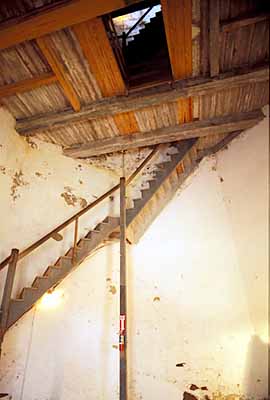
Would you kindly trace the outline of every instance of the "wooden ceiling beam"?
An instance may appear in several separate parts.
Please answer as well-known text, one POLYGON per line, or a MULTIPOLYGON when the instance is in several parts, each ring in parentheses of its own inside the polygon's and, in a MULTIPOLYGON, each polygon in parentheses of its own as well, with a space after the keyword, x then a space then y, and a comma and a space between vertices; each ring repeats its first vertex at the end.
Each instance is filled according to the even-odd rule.
POLYGON ((4 24, 2 28, 0 27, 0 49, 11 47, 25 41, 34 39, 64 28, 89 20, 96 17, 124 7, 128 4, 139 1, 137 0, 104 0, 100 1, 80 0, 73 0, 63 4, 59 5, 35 15, 29 17, 19 23, 4 24))
POLYGON ((202 137, 214 134, 221 134, 234 132, 238 130, 244 130, 252 127, 265 117, 261 110, 251 112, 228 115, 214 118, 207 120, 202 120, 190 122, 184 124, 162 128, 147 132, 139 132, 134 134, 105 139, 94 141, 64 149, 64 155, 75 158, 85 158, 114 152, 127 150, 164 143, 174 142, 185 139, 202 137))
POLYGON ((161 0, 162 10, 167 42, 173 78, 176 80, 186 78, 192 75, 192 2, 189 0, 161 0))
POLYGON ((270 12, 266 12, 264 13, 260 13, 248 15, 243 15, 239 17, 228 20, 222 21, 220 23, 220 30, 222 33, 225 32, 230 32, 237 29, 263 21, 269 20, 270 16, 270 12))
MULTIPOLYGON (((108 97, 127 94, 127 89, 110 42, 101 18, 96 18, 89 21, 74 26, 73 30, 88 62, 90 70, 95 78, 103 96, 108 97)), ((131 111, 130 113, 123 113, 114 117, 114 121, 118 129, 121 134, 127 134, 135 132, 139 129, 134 115, 131 111)))
POLYGON ((54 113, 48 113, 41 116, 28 118, 17 121, 16 129, 21 134, 27 136, 34 135, 39 132, 50 128, 54 128, 82 121, 115 115, 121 113, 139 110, 144 108, 195 96, 199 96, 212 94, 222 90, 231 89, 261 82, 265 82, 269 81, 269 67, 266 65, 259 68, 243 69, 236 71, 222 74, 214 78, 202 77, 191 78, 172 83, 173 85, 166 84, 134 92, 126 96, 121 96, 110 98, 106 98, 82 107, 80 111, 76 113, 70 110, 54 113))
POLYGON ((63 90, 65 95, 69 101, 75 111, 79 111, 81 107, 79 99, 74 89, 70 83, 67 76, 65 69, 62 63, 58 59, 51 47, 50 37, 48 35, 36 39, 39 47, 48 62, 61 86, 63 90))
POLYGON ((210 75, 211 77, 218 76, 219 72, 220 42, 220 27, 219 23, 220 15, 219 5, 219 1, 215 0, 209 0, 209 53, 210 75))
POLYGON ((55 74, 53 73, 45 73, 35 77, 34 77, 10 84, 5 85, 0 87, 0 98, 2 98, 29 91, 45 85, 49 85, 54 83, 57 82, 57 78, 55 74))

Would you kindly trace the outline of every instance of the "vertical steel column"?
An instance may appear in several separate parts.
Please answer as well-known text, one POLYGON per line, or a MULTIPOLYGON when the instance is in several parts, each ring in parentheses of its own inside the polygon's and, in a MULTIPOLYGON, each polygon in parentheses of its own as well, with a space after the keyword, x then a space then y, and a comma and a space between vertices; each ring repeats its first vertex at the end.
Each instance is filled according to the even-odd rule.
POLYGON ((125 177, 121 177, 120 180, 120 330, 119 334, 120 368, 120 400, 127 400, 127 351, 126 347, 127 343, 127 318, 126 313, 127 309, 126 296, 126 182, 125 177))

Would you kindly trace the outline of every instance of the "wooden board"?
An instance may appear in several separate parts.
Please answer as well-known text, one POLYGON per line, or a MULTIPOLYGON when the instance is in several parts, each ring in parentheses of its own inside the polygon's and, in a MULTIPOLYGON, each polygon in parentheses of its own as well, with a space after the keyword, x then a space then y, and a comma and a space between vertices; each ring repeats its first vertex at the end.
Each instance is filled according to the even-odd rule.
POLYGON ((81 22, 86 21, 97 16, 116 10, 125 6, 126 2, 123 0, 104 0, 100 1, 78 0, 67 3, 28 18, 20 23, 11 23, 10 25, 6 25, 1 29, 0 27, 0 49, 2 49, 13 46, 24 41, 40 37, 47 34, 81 22))
MULTIPOLYGON (((86 58, 88 61, 90 69, 94 76, 103 96, 108 97, 125 94, 127 90, 119 67, 110 43, 107 36, 102 20, 99 17, 86 23, 82 23, 73 27, 74 32, 78 39, 86 58)), ((113 118, 119 130, 120 134, 130 134, 138 131, 138 125, 133 112, 124 113, 118 114, 113 118)))
POLYGON ((192 71, 192 2, 189 0, 161 0, 162 10, 168 47, 173 77, 175 80, 179 79, 183 79, 191 75, 192 71))
MULTIPOLYGON (((17 121, 16 130, 23 135, 34 135, 47 129, 67 126, 79 122, 107 117, 121 113, 132 111, 137 111, 141 109, 156 106, 160 104, 177 101, 179 99, 185 99, 196 96, 208 96, 225 90, 230 90, 241 87, 248 89, 261 82, 268 88, 269 74, 269 70, 268 65, 260 68, 254 68, 242 69, 237 72, 223 74, 216 78, 191 78, 184 81, 175 82, 173 87, 166 84, 148 89, 144 89, 126 96, 102 99, 101 101, 93 102, 76 113, 71 110, 60 112, 48 113, 42 116, 37 116, 17 121)), ((255 107, 261 107, 261 104, 255 107)))
POLYGON ((32 90, 41 86, 45 85, 49 85, 56 82, 57 81, 57 77, 52 73, 45 73, 37 77, 27 79, 14 83, 3 86, 0 86, 0 98, 2 97, 6 97, 32 90))
POLYGON ((264 114, 260 111, 254 111, 250 112, 234 114, 230 115, 213 118, 205 120, 189 122, 184 124, 166 127, 143 133, 139 132, 135 134, 119 136, 114 138, 105 139, 71 147, 64 150, 64 154, 71 157, 80 158, 84 158, 114 152, 143 147, 164 143, 174 142, 185 139, 194 138, 216 134, 229 133, 250 128, 264 118, 264 114))
POLYGON ((37 38, 37 42, 41 50, 52 69, 58 80, 66 96, 70 102, 72 106, 75 111, 80 111, 80 103, 76 93, 69 81, 63 65, 58 59, 56 55, 52 49, 49 35, 37 38))
POLYGON ((116 96, 125 93, 126 87, 119 68, 108 38, 101 18, 96 18, 89 21, 74 26, 73 30, 80 44, 86 58, 89 64, 90 69, 93 74, 104 97, 116 96))
POLYGON ((121 134, 131 134, 137 132, 139 129, 138 125, 134 112, 128 112, 126 113, 117 114, 114 116, 114 120, 118 129, 121 134))

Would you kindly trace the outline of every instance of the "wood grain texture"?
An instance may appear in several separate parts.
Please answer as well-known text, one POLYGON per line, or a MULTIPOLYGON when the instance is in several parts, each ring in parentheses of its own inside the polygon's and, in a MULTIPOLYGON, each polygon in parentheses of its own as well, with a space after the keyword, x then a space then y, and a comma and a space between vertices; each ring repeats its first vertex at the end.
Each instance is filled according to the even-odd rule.
POLYGON ((134 112, 126 112, 128 113, 124 113, 116 114, 114 117, 114 121, 121 134, 131 134, 137 132, 139 129, 138 125, 134 112))
POLYGON ((200 30, 201 28, 200 37, 200 70, 202 75, 205 76, 208 74, 209 70, 209 0, 201 0, 200 3, 201 18, 200 19, 200 30))
POLYGON ((6 97, 32 90, 39 87, 57 82, 57 78, 55 74, 53 73, 45 73, 39 76, 27 79, 14 83, 3 86, 0 87, 0 98, 6 97))
POLYGON ((58 59, 51 47, 50 40, 49 36, 45 36, 37 39, 37 42, 41 50, 53 71, 57 78, 66 96, 70 102, 72 106, 75 111, 79 111, 81 106, 77 95, 75 91, 68 80, 67 74, 63 65, 58 59))
POLYGON ((101 18, 96 18, 89 21, 74 26, 73 30, 80 44, 85 56, 88 61, 90 69, 96 79, 97 83, 100 88, 101 92, 104 97, 108 97, 123 94, 127 91, 119 68, 108 38, 101 18))
POLYGON ((187 123, 181 125, 171 126, 144 133, 139 132, 135 134, 120 136, 116 138, 100 140, 72 147, 64 150, 65 155, 76 158, 84 158, 113 152, 120 151, 153 145, 162 143, 166 143, 178 141, 191 138, 196 138, 220 133, 221 134, 233 132, 250 128, 264 118, 264 114, 260 111, 253 111, 251 112, 234 114, 200 121, 195 121, 187 123))
POLYGON ((161 0, 162 10, 168 47, 173 77, 175 80, 179 79, 183 79, 191 75, 192 71, 192 2, 189 0, 161 0))
POLYGON ((222 21, 220 24, 220 31, 223 32, 230 32, 237 29, 250 25, 255 24, 262 21, 269 20, 270 16, 270 12, 264 12, 266 13, 261 13, 248 15, 230 19, 231 20, 222 21))
POLYGON ((13 46, 24 41, 34 39, 50 33, 81 22, 86 21, 97 16, 107 13, 125 6, 125 1, 121 0, 104 0, 100 1, 76 0, 64 5, 63 4, 59 6, 28 18, 20 23, 12 23, 9 25, 5 25, 1 30, 0 26, 0 49, 2 49, 13 46))
POLYGON ((219 15, 219 1, 215 0, 209 0, 209 56, 210 70, 210 74, 212 77, 219 74, 219 67, 220 47, 220 38, 219 15))
POLYGON ((174 83, 173 87, 166 84, 149 89, 145 89, 129 95, 112 98, 102 99, 101 101, 93 102, 76 113, 71 110, 55 113, 48 113, 42 116, 28 118, 17 121, 16 130, 23 135, 34 135, 47 129, 70 125, 71 124, 88 120, 98 119, 125 112, 133 111, 166 103, 197 96, 208 96, 226 89, 231 90, 235 88, 246 88, 260 82, 265 82, 266 86, 269 79, 269 66, 264 66, 260 68, 246 68, 223 74, 213 78, 192 78, 174 83))

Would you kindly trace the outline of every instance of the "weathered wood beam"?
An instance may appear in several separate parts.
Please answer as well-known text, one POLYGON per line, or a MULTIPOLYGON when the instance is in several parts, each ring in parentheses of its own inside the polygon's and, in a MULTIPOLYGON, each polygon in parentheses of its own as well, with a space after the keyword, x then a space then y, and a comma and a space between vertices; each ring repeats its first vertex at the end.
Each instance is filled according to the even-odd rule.
POLYGON ((250 15, 242 16, 228 20, 222 21, 220 23, 220 31, 223 32, 230 32, 237 29, 263 21, 268 20, 270 17, 270 13, 268 12, 264 12, 266 13, 261 13, 250 15))
POLYGON ((241 130, 239 131, 238 131, 230 133, 224 138, 216 144, 215 145, 208 148, 200 151, 198 154, 197 160, 195 161, 199 162, 205 157, 209 156, 216 153, 224 148, 233 140, 240 135, 243 131, 241 130))
POLYGON ((70 103, 75 111, 79 111, 81 106, 80 107, 80 102, 78 97, 74 89, 70 83, 67 76, 65 69, 63 65, 56 55, 52 49, 50 40, 50 36, 45 36, 37 38, 37 43, 53 71, 63 90, 70 103))
POLYGON ((173 78, 176 80, 186 78, 192 74, 192 2, 189 0, 161 0, 162 10, 167 42, 173 78))
POLYGON ((74 26, 73 30, 77 38, 87 60, 91 71, 95 78, 101 91, 103 96, 107 97, 123 94, 126 92, 126 87, 115 56, 107 35, 103 22, 101 18, 96 18, 91 20, 74 26))
POLYGON ((104 0, 100 1, 78 0, 74 0, 66 3, 27 18, 19 23, 16 22, 9 25, 5 24, 2 28, 0 27, 0 49, 11 47, 24 41, 34 39, 50 33, 79 23, 124 7, 129 4, 137 0, 104 0))
POLYGON ((219 23, 220 15, 219 8, 219 0, 209 0, 209 53, 210 75, 211 77, 219 75, 219 64, 220 44, 220 30, 219 23))
POLYGON ((201 14, 200 23, 200 67, 201 73, 204 77, 208 74, 209 70, 209 0, 201 0, 200 3, 200 10, 201 14))
POLYGON ((264 114, 259 110, 250 112, 234 114, 205 120, 186 123, 181 125, 177 125, 159 129, 143 133, 139 132, 135 134, 122 136, 90 142, 76 146, 71 147, 64 150, 64 155, 76 158, 84 158, 114 152, 126 150, 153 145, 178 141, 191 138, 203 137, 213 134, 222 134, 250 128, 264 118, 264 114))
POLYGON ((57 78, 55 74, 53 73, 45 73, 41 75, 39 75, 39 76, 27 79, 0 87, 0 98, 6 97, 21 93, 32 90, 45 85, 49 85, 53 83, 57 82, 57 78))
POLYGON ((48 113, 38 117, 33 117, 17 121, 16 129, 21 134, 27 136, 32 135, 50 128, 55 128, 81 121, 105 117, 125 112, 134 111, 144 108, 195 96, 208 95, 222 90, 235 88, 269 80, 269 69, 268 65, 260 68, 246 69, 223 74, 213 78, 205 77, 191 78, 175 82, 171 85, 165 84, 131 93, 127 96, 121 96, 103 99, 92 103, 84 107, 77 113, 71 110, 55 113, 48 113))
MULTIPOLYGON (((88 62, 91 71, 95 78, 103 96, 108 97, 126 94, 127 89, 115 56, 107 35, 103 22, 101 18, 96 18, 89 21, 74 26, 73 30, 88 62)), ((123 113, 113 118, 121 134, 127 134, 135 132, 138 130, 137 122, 133 113, 123 113)))

